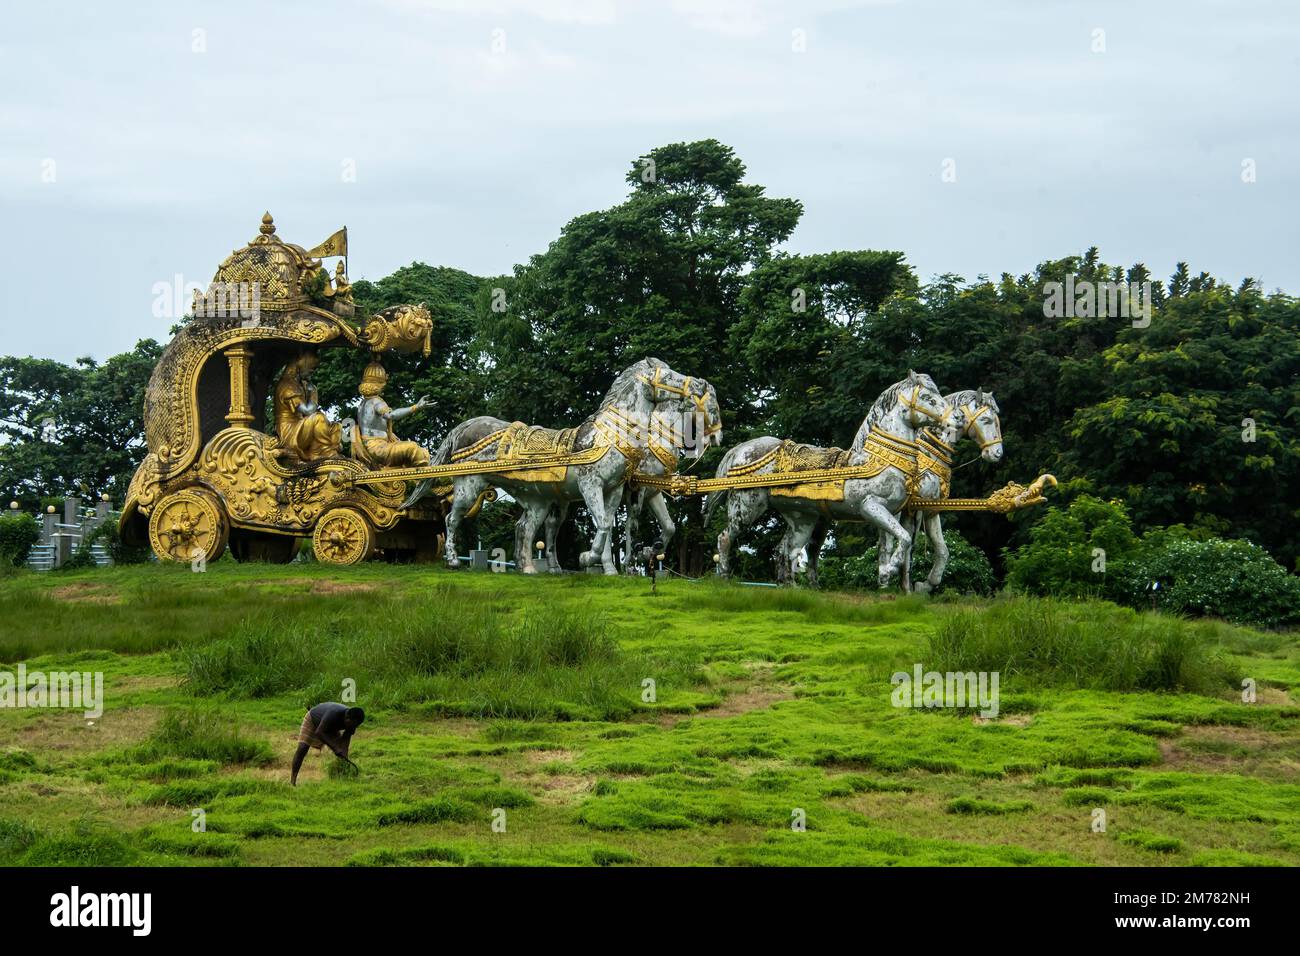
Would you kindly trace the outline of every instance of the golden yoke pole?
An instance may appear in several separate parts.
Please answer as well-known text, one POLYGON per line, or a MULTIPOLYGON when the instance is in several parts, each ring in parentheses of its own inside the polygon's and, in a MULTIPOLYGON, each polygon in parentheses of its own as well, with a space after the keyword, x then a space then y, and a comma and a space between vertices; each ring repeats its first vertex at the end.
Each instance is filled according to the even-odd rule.
POLYGON ((230 375, 230 406, 226 419, 231 427, 251 427, 254 421, 254 416, 249 404, 248 391, 248 369, 252 354, 247 348, 241 345, 227 349, 224 353, 228 360, 230 375))

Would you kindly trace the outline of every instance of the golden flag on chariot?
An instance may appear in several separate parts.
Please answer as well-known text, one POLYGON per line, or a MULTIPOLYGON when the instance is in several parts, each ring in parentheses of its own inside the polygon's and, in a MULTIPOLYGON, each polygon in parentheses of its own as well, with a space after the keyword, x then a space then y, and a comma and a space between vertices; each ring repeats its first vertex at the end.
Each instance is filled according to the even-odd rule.
POLYGON ((307 252, 307 257, 319 259, 342 256, 346 257, 348 253, 347 232, 347 227, 345 226, 320 244, 307 252))

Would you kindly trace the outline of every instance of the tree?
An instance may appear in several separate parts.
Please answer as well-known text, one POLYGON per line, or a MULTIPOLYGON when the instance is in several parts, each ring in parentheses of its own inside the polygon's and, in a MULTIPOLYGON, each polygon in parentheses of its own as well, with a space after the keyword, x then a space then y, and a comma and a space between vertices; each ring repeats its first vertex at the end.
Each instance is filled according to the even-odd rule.
POLYGON ((84 357, 71 366, 47 359, 0 357, 0 485, 8 495, 32 504, 45 495, 78 493, 92 497, 105 492, 119 502, 124 496, 132 474, 145 452, 143 417, 144 394, 153 367, 162 351, 154 340, 141 340, 132 351, 111 357, 101 364, 84 357))

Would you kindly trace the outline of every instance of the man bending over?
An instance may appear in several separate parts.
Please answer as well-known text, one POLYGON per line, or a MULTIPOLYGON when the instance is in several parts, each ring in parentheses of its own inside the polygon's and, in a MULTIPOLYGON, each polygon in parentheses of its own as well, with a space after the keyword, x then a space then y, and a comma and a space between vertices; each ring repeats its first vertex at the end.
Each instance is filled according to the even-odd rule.
POLYGON ((340 759, 347 760, 351 737, 356 729, 364 720, 364 711, 359 707, 348 707, 340 703, 326 702, 316 705, 305 715, 299 731, 299 744, 292 763, 291 784, 296 786, 296 780, 303 761, 309 749, 321 749, 326 746, 340 759))

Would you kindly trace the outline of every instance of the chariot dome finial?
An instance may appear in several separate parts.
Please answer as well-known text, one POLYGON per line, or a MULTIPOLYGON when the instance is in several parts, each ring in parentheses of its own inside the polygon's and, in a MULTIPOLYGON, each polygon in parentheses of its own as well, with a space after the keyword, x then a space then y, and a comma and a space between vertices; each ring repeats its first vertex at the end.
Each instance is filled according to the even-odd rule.
POLYGON ((260 232, 265 235, 271 235, 275 233, 275 226, 271 215, 268 210, 262 218, 262 223, 260 227, 260 232))

